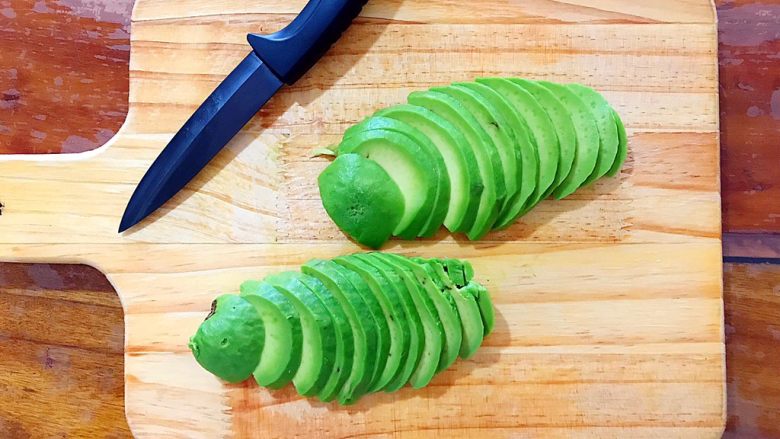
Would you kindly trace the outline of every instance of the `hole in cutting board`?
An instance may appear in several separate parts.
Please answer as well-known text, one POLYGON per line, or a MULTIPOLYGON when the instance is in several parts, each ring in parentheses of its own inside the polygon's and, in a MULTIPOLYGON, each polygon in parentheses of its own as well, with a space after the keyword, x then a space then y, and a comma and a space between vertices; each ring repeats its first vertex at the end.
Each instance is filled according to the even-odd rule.
POLYGON ((124 412, 124 316, 119 297, 104 275, 96 269, 81 265, 60 265, 0 263, 0 307, 5 311, 0 314, 0 389, 0 405, 4 408, 0 423, 0 437, 67 436, 71 434, 68 426, 78 426, 92 437, 126 437, 130 435, 124 412), (31 412, 26 407, 39 408, 31 412), (41 418, 38 413, 49 413, 41 418))
POLYGON ((4 103, 13 110, 6 111, 0 124, 0 154, 37 154, 76 153, 95 149, 106 143, 122 127, 128 110, 129 76, 130 14, 135 0, 105 0, 96 2, 58 2, 11 2, 14 17, 4 22, 4 36, 0 43, 0 52, 6 55, 0 63, 1 91, 14 98, 4 103), (58 38, 51 38, 54 31, 58 38))

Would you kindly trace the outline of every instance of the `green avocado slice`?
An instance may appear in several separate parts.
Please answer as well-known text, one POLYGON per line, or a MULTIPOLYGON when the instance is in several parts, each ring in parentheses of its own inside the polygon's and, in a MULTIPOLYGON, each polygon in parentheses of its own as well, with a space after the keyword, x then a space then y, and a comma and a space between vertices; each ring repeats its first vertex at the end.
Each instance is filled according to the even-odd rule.
POLYGON ((343 154, 338 157, 323 171, 318 180, 322 202, 326 211, 340 229, 359 243, 371 248, 379 248, 389 239, 401 220, 404 210, 404 197, 396 183, 381 165, 358 154, 343 154))
POLYGON ((596 124, 584 102, 565 86, 540 80, 540 85, 546 88, 557 97, 570 113, 575 128, 577 143, 575 157, 570 174, 555 190, 552 194, 558 199, 563 199, 578 189, 594 171, 598 157, 600 140, 596 124))
POLYGON ((342 267, 330 261, 314 259, 301 267, 302 272, 317 279, 325 285, 338 301, 348 318, 354 340, 353 362, 349 377, 339 391, 338 401, 344 405, 352 404, 362 396, 371 380, 375 364, 377 347, 379 343, 378 330, 368 306, 361 295, 344 275, 344 271, 342 267))
MULTIPOLYGON (((457 100, 470 114, 477 125, 472 128, 481 135, 483 144, 487 146, 493 170, 497 176, 496 197, 496 204, 489 209, 490 213, 487 220, 488 230, 481 230, 475 236, 480 239, 489 232, 493 225, 508 197, 507 178, 504 171, 504 162, 503 158, 511 153, 511 140, 505 137, 506 131, 495 129, 497 112, 488 110, 485 104, 485 100, 481 98, 479 94, 467 89, 454 86, 433 88, 432 91, 445 94, 457 100)), ((514 164, 516 173, 516 161, 514 164)))
POLYGON ((382 290, 390 302, 400 304, 404 309, 410 334, 409 344, 397 373, 385 387, 384 392, 393 392, 403 387, 410 379, 419 362, 425 340, 423 325, 420 316, 410 292, 403 280, 394 270, 391 266, 378 258, 365 254, 355 254, 350 257, 361 261, 377 269, 389 282, 388 288, 382 290))
MULTIPOLYGON (((504 78, 482 78, 477 81, 493 89, 507 99, 526 121, 533 133, 538 150, 539 164, 538 182, 533 194, 528 200, 524 209, 537 204, 544 199, 544 196, 555 181, 560 157, 560 147, 556 132, 552 121, 547 113, 534 96, 514 82, 504 78)), ((511 212, 501 218, 499 225, 502 227, 512 223, 519 212, 511 212)))
POLYGON ((236 295, 224 295, 217 298, 212 304, 212 311, 189 342, 189 346, 197 362, 205 369, 223 380, 232 383, 238 383, 250 377, 257 366, 263 351, 265 334, 263 320, 253 305, 236 295))
POLYGON ((483 188, 482 180, 474 153, 463 134, 447 120, 425 108, 412 105, 404 104, 377 111, 375 115, 398 120, 413 126, 430 139, 443 157, 451 186, 451 196, 444 223, 448 230, 454 233, 467 231, 473 224, 476 217, 483 188))
POLYGON ((500 205, 505 197, 505 185, 501 170, 500 158, 494 144, 490 138, 471 113, 465 108, 461 102, 447 94, 435 91, 413 92, 407 99, 410 104, 426 108, 432 111, 450 122, 457 130, 463 134, 474 153, 484 187, 480 197, 477 215, 471 227, 466 233, 470 240, 478 240, 489 232, 498 213, 500 205))
POLYGON ((357 153, 378 163, 398 185, 404 198, 405 204, 402 218, 392 234, 405 239, 412 239, 418 236, 423 230, 434 209, 438 184, 435 173, 430 171, 435 167, 432 157, 413 140, 407 136, 396 132, 380 129, 365 131, 343 139, 338 148, 338 154, 357 153))
POLYGON ((300 273, 299 280, 317 295, 326 307, 332 318, 336 332, 336 345, 335 360, 332 374, 318 395, 320 401, 329 402, 336 398, 340 390, 350 375, 354 356, 354 339, 349 320, 336 297, 325 285, 316 278, 300 273))
POLYGON ((586 185, 606 175, 611 169, 615 161, 618 151, 619 139, 617 127, 613 116, 613 112, 612 108, 603 96, 599 93, 591 88, 578 84, 568 84, 567 87, 584 102, 589 109, 591 115, 596 123, 600 139, 600 144, 598 158, 593 172, 584 184, 586 185))
POLYGON ((450 280, 456 287, 461 288, 469 284, 473 280, 474 274, 473 268, 469 262, 465 260, 455 259, 450 258, 444 259, 435 259, 415 258, 414 260, 422 264, 433 262, 441 264, 445 272, 449 276, 450 280))
POLYGON ((410 335, 409 324, 406 312, 397 297, 387 294, 391 289, 390 283, 384 275, 372 266, 352 256, 334 258, 335 262, 358 274, 366 283, 382 308, 384 317, 389 329, 390 344, 386 363, 378 376, 376 376, 368 388, 368 392, 375 392, 384 388, 396 374, 409 351, 410 335), (391 302, 387 297, 389 296, 397 300, 391 302))
POLYGON ((522 157, 516 149, 517 139, 508 118, 508 114, 501 105, 503 98, 488 87, 477 83, 455 83, 447 89, 453 97, 463 97, 461 101, 472 113, 490 137, 498 151, 506 192, 504 200, 504 206, 521 188, 522 157))
POLYGON ((418 236, 423 237, 430 237, 436 234, 445 219, 450 200, 451 183, 443 157, 430 138, 413 126, 402 121, 390 118, 375 115, 350 128, 345 132, 344 137, 350 137, 361 132, 375 130, 383 130, 395 132, 406 136, 413 140, 429 155, 434 166, 429 171, 435 173, 435 179, 438 183, 432 212, 418 236))
POLYGON ((299 280, 300 272, 284 272, 266 277, 264 281, 275 288, 289 299, 300 316, 303 338, 303 345, 301 361, 298 371, 293 378, 293 382, 299 394, 306 396, 317 395, 325 385, 332 372, 335 361, 336 344, 336 331, 329 313, 319 298, 299 280))
POLYGON ((531 94, 545 110, 552 121, 559 141, 560 155, 555 179, 553 183, 543 196, 545 198, 552 194, 557 187, 564 181, 571 171, 573 165, 576 152, 576 134, 574 125, 569 112, 556 96, 548 90, 535 82, 523 79, 516 78, 512 78, 511 81, 519 85, 531 94))
POLYGON ((476 352, 482 343, 484 335, 484 326, 481 314, 476 298, 479 295, 477 283, 470 283, 462 288, 458 288, 451 280, 444 268, 445 267, 439 260, 427 260, 427 265, 431 267, 436 277, 437 285, 445 294, 449 294, 453 298, 461 320, 462 340, 459 352, 459 356, 464 359, 471 358, 476 352))
POLYGON ((359 274, 333 263, 342 271, 344 275, 355 288, 365 301, 377 327, 378 342, 375 354, 375 359, 371 374, 371 380, 367 382, 366 393, 371 388, 371 384, 376 382, 380 377, 386 365, 391 343, 389 328, 381 306, 378 300, 373 294, 370 288, 359 274))
MULTIPOLYGON (((520 211, 527 201, 534 192, 538 179, 539 166, 538 147, 534 136, 522 115, 500 94, 493 89, 481 83, 462 84, 471 88, 485 98, 503 115, 506 122, 505 128, 513 134, 509 137, 514 139, 513 151, 515 155, 517 170, 517 190, 508 199, 499 215, 498 225, 503 218, 513 217, 512 212, 520 211)), ((502 160, 511 160, 510 157, 502 160)))
POLYGON ((619 173, 627 158, 628 141, 625 127, 618 113, 613 108, 612 112, 617 128, 619 141, 617 154, 612 167, 607 174, 608 176, 613 177, 619 173))
POLYGON ((399 255, 387 253, 387 257, 394 260, 403 266, 409 268, 422 288, 422 292, 429 296, 437 311, 444 333, 444 342, 437 372, 446 369, 456 361, 459 353, 462 340, 462 334, 461 323, 456 306, 452 297, 444 293, 438 288, 433 279, 436 275, 432 271, 428 265, 421 265, 399 255))
POLYGON ((417 277, 407 265, 385 253, 372 253, 367 256, 383 262, 393 269, 403 281, 408 290, 418 312, 423 326, 424 334, 423 348, 417 365, 408 382, 413 388, 417 389, 427 386, 436 373, 440 362, 445 339, 444 330, 435 305, 425 290, 423 290, 417 277))
POLYGON ((263 320, 266 329, 265 336, 264 350, 258 365, 253 373, 256 382, 261 386, 276 389, 282 388, 290 383, 300 366, 302 352, 303 340, 300 317, 295 308, 288 298, 271 285, 258 281, 245 281, 240 288, 240 296, 253 305, 263 320))
POLYGON ((495 324, 495 311, 491 296, 488 290, 483 285, 475 283, 475 290, 471 290, 468 292, 472 294, 477 293, 476 301, 479 307, 482 318, 485 331, 484 335, 486 336, 493 332, 495 324))

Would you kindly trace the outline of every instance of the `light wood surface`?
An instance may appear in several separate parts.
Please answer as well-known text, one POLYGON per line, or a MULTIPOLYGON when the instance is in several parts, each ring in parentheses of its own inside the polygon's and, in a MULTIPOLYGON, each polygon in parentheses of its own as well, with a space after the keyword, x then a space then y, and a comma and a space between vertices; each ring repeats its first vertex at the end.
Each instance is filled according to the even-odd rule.
POLYGON ((247 31, 268 31, 280 27, 303 2, 168 2, 139 0, 132 33, 130 107, 126 125, 106 147, 77 156, 2 158, 0 171, 5 208, 0 221, 0 260, 88 263, 102 269, 117 290, 125 310, 126 410, 134 434, 145 437, 286 436, 404 436, 522 437, 586 435, 605 437, 716 437, 722 430, 725 400, 720 247, 716 38, 713 10, 707 1, 639 6, 617 1, 546 2, 492 2, 450 9, 450 1, 373 2, 335 48, 301 82, 279 95, 184 192, 140 228, 121 237, 115 233, 122 211, 137 181, 178 127, 248 49, 243 40, 247 31), (298 265, 310 258, 359 251, 328 222, 317 198, 314 178, 325 162, 307 159, 307 150, 335 141, 343 129, 380 106, 400 102, 411 90, 482 75, 507 75, 587 83, 602 90, 623 116, 631 137, 632 152, 620 178, 599 183, 562 202, 546 202, 517 226, 477 244, 442 235, 427 242, 392 244, 389 249, 414 254, 463 257, 473 260, 479 277, 495 294, 499 317, 497 330, 474 360, 459 363, 424 390, 372 396, 347 409, 296 398, 291 391, 268 392, 249 385, 225 386, 199 368, 186 350, 186 342, 218 292, 234 291, 242 280, 298 265))

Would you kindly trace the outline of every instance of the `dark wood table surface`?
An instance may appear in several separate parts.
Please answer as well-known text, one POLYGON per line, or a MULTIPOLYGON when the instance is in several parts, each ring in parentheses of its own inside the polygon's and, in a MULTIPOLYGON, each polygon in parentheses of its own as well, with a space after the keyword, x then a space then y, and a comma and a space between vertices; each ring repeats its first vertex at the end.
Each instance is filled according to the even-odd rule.
MULTIPOLYGON (((723 206, 728 392, 728 438, 780 438, 780 0, 718 0, 720 32, 723 206)), ((0 264, 0 438, 55 437, 113 438, 130 436, 123 410, 123 313, 118 299, 107 280, 96 270, 83 266, 0 264)), ((100 146, 120 128, 128 107, 129 18, 133 0, 0 0, 0 153, 53 153, 85 151, 100 146)))

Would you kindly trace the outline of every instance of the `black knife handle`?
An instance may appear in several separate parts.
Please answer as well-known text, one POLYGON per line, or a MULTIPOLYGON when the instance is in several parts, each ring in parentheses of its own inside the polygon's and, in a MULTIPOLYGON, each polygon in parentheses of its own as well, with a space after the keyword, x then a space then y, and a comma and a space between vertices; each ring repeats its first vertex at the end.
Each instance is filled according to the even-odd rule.
POLYGON ((283 81, 288 84, 293 84, 313 66, 339 38, 361 11, 367 0, 310 0, 299 15, 285 28, 271 35, 248 34, 248 40, 258 57, 283 81))

